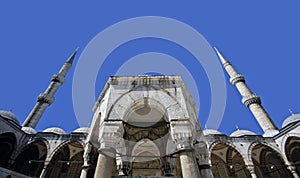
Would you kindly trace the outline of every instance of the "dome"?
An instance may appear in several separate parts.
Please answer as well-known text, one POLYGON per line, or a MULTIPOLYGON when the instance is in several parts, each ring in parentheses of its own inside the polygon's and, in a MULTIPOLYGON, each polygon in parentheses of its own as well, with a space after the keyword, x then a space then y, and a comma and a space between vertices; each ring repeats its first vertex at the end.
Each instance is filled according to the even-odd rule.
POLYGON ((37 133, 36 130, 30 127, 22 127, 22 129, 21 130, 28 134, 36 134, 37 133))
POLYGON ((0 116, 1 116, 6 119, 10 121, 12 121, 17 124, 19 125, 19 121, 15 114, 11 113, 13 112, 1 110, 0 112, 0 116))
POLYGON ((283 128, 291 123, 298 121, 300 121, 300 114, 292 114, 292 115, 285 119, 282 125, 282 129, 283 128))
POLYGON ((48 128, 43 131, 44 132, 49 132, 59 134, 61 135, 66 134, 65 131, 60 128, 56 127, 50 127, 52 128, 48 128))
POLYGON ((88 127, 79 127, 81 128, 77 128, 77 129, 72 132, 74 133, 87 133, 88 135, 90 128, 88 127))
POLYGON ((218 131, 213 129, 205 129, 204 131, 203 129, 203 133, 206 137, 206 135, 218 135, 223 134, 218 131))
POLYGON ((234 132, 229 136, 232 137, 238 137, 248 135, 258 135, 253 132, 248 130, 238 130, 234 132))

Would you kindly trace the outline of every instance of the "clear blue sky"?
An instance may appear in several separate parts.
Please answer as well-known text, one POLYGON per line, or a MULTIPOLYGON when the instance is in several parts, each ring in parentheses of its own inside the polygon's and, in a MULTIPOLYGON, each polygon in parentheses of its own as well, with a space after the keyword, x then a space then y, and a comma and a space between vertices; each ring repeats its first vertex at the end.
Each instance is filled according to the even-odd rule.
MULTIPOLYGON (((143 16, 162 16, 176 19, 190 25, 203 35, 212 46, 217 46, 232 63, 240 73, 244 74, 248 83, 254 92, 261 96, 263 104, 279 129, 283 121, 289 114, 289 107, 296 113, 300 111, 299 104, 300 95, 299 72, 300 60, 299 55, 300 28, 299 21, 300 13, 299 9, 300 5, 297 1, 282 2, 256 0, 251 2, 231 1, 219 1, 199 2, 195 1, 183 2, 166 0, 162 1, 109 1, 109 3, 76 1, 58 1, 44 2, 32 0, 34 1, 0 1, 0 51, 1 68, 0 73, 1 79, 0 110, 12 110, 22 123, 35 104, 38 94, 43 92, 48 85, 53 74, 57 73, 63 63, 76 47, 80 47, 75 63, 77 62, 82 51, 92 38, 107 27, 125 19, 143 16)), ((41 131, 48 127, 57 126, 62 128, 68 133, 78 127, 72 105, 72 81, 75 64, 67 77, 65 84, 61 87, 56 96, 56 101, 48 108, 36 129, 41 131)), ((166 45, 159 41, 137 41, 124 45, 118 50, 111 54, 105 68, 99 74, 97 79, 95 95, 98 96, 109 75, 113 75, 117 66, 122 65, 122 61, 140 53, 142 49, 163 53, 169 53, 176 56, 176 52, 180 51, 176 45, 166 45)), ((241 99, 235 88, 227 82, 227 100, 226 111, 219 130, 227 135, 236 130, 236 124, 241 129, 247 129, 258 133, 262 132, 252 115, 241 103, 241 99)), ((210 89, 204 70, 199 67, 197 84, 201 87, 200 96, 201 100, 200 121, 203 127, 208 115, 210 107, 210 89)), ((192 66, 192 63, 185 62, 187 68, 192 66)))

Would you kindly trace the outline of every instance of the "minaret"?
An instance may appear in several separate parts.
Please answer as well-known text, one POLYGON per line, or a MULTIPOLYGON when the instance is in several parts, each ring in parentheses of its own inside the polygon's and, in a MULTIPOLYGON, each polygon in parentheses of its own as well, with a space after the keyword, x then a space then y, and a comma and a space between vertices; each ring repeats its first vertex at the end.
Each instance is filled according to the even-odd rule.
POLYGON ((277 133, 278 133, 278 129, 277 128, 268 114, 265 110, 261 103, 261 100, 259 96, 255 94, 253 94, 249 87, 246 84, 244 76, 240 74, 238 74, 229 61, 226 60, 218 50, 216 47, 215 50, 224 68, 227 72, 230 77, 230 83, 235 86, 241 95, 243 104, 248 107, 254 116, 265 133, 264 136, 272 136, 277 133))
POLYGON ((58 89, 64 82, 67 73, 71 67, 75 57, 78 49, 76 49, 76 50, 63 65, 58 74, 53 75, 52 79, 50 84, 44 93, 42 93, 38 96, 36 105, 34 107, 30 113, 27 117, 23 124, 23 127, 28 127, 35 128, 39 121, 41 117, 49 105, 51 105, 54 101, 54 96, 58 89))

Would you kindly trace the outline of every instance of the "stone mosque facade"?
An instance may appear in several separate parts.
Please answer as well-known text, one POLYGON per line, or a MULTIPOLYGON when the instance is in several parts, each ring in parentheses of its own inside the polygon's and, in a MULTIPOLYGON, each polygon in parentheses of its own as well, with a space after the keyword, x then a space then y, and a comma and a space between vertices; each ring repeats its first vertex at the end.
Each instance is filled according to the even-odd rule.
POLYGON ((180 76, 144 76, 122 77, 110 77, 93 108, 94 114, 90 128, 79 128, 70 133, 66 133, 58 127, 47 129, 38 133, 35 128, 47 107, 54 102, 54 96, 59 87, 64 83, 64 79, 74 60, 76 52, 66 61, 58 74, 54 75, 49 86, 44 93, 39 95, 36 104, 22 125, 14 114, 8 111, 0 111, 0 177, 9 178, 25 178, 30 177, 53 178, 59 177, 70 178, 161 178, 165 177, 184 178, 201 178, 212 177, 219 178, 234 177, 271 178, 291 177, 298 178, 300 174, 300 114, 293 114, 284 120, 281 129, 278 129, 263 107, 259 96, 253 93, 247 85, 243 76, 237 72, 231 63, 224 58, 216 48, 216 53, 229 76, 232 84, 241 94, 243 104, 250 110, 264 132, 262 136, 246 130, 237 130, 229 136, 212 129, 202 130, 197 115, 198 109, 180 76))

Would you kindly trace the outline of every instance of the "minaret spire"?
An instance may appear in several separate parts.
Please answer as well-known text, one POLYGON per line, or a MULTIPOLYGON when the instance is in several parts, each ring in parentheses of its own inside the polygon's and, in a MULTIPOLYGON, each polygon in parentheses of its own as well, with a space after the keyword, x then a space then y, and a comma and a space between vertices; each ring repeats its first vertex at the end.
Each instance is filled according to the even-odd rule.
POLYGON ((245 79, 243 75, 237 73, 237 72, 233 67, 230 62, 226 60, 224 56, 221 54, 217 48, 215 48, 215 50, 224 68, 230 77, 230 81, 237 89, 241 95, 243 104, 245 104, 250 110, 254 116, 265 133, 264 135, 267 136, 272 136, 278 133, 278 129, 277 128, 268 114, 265 110, 261 103, 261 100, 259 96, 255 94, 253 94, 249 87, 247 85, 245 79))
POLYGON ((220 60, 223 65, 228 62, 219 51, 215 46, 214 48, 220 60))
POLYGON ((39 121, 41 117, 49 105, 51 105, 54 101, 54 96, 58 89, 64 82, 67 73, 71 67, 76 55, 78 48, 75 51, 68 59, 64 64, 60 70, 58 74, 53 75, 52 79, 50 84, 44 93, 42 93, 38 96, 36 105, 34 107, 30 113, 27 117, 23 124, 23 127, 28 127, 35 128, 39 121))

